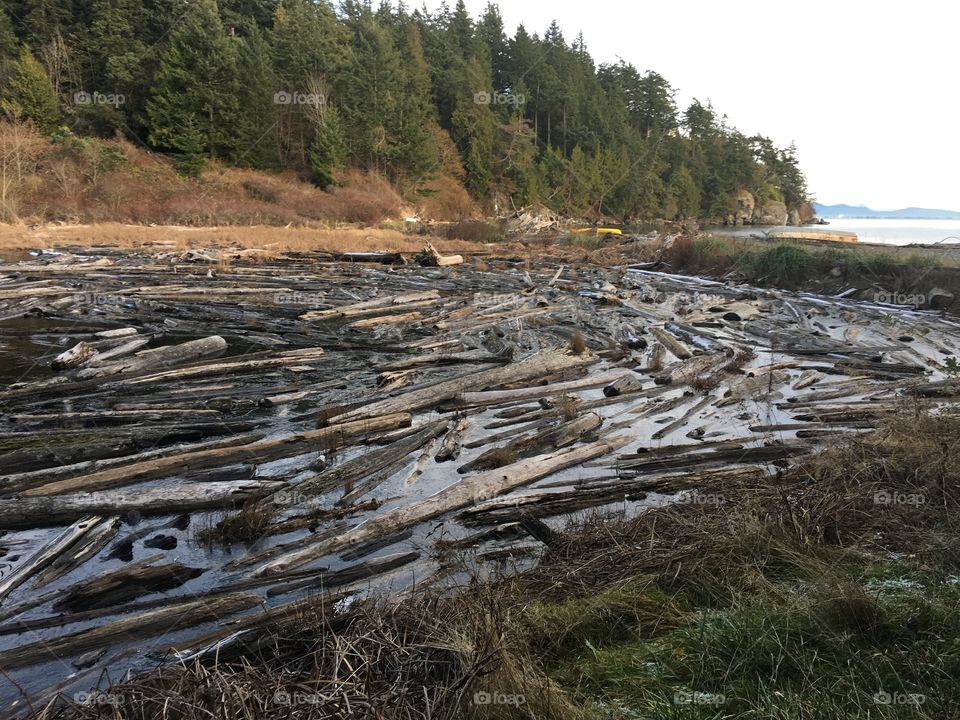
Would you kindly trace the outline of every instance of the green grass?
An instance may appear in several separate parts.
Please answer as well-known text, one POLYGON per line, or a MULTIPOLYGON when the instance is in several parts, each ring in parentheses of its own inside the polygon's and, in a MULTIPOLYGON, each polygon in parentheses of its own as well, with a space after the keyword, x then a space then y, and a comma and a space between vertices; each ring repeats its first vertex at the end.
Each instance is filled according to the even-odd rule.
MULTIPOLYGON (((723 610, 685 610, 680 624, 658 623, 654 634, 633 626, 623 605, 624 593, 582 601, 590 608, 581 616, 569 602, 555 608, 540 607, 539 617, 571 622, 577 642, 568 634, 563 644, 566 653, 549 669, 554 680, 602 718, 783 718, 917 718, 952 717, 960 708, 960 588, 924 573, 917 567, 898 564, 881 564, 849 569, 853 575, 833 584, 821 582, 785 583, 780 600, 743 598, 742 604, 723 610), (882 691, 903 702, 884 704, 873 697, 882 691), (906 697, 919 692, 924 698, 921 704, 910 704, 906 697)), ((633 587, 642 608, 656 601, 676 620, 676 609, 689 605, 686 597, 663 596, 633 587)))
POLYGON ((817 268, 816 256, 810 251, 797 245, 789 244, 779 244, 771 247, 749 251, 740 258, 741 267, 750 279, 780 286, 794 286, 813 277, 817 268))

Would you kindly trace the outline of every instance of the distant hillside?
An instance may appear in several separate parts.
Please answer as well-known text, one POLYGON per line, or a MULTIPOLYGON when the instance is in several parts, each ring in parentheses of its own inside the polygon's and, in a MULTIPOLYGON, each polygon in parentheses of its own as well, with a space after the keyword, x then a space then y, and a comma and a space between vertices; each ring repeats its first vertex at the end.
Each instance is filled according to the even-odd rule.
POLYGON ((912 219, 960 219, 960 212, 947 210, 912 207, 895 210, 876 210, 863 206, 853 206, 844 204, 828 205, 814 203, 815 214, 822 218, 889 218, 912 219))

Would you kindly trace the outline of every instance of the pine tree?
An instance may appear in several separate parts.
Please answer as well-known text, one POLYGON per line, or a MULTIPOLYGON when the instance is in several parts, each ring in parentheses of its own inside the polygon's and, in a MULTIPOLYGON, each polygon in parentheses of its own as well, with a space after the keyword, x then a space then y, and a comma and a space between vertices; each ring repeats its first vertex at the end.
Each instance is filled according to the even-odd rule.
POLYGON ((279 107, 274 101, 275 80, 272 72, 270 49, 260 28, 252 27, 248 36, 240 40, 237 65, 240 79, 238 99, 242 113, 238 116, 234 160, 238 164, 259 168, 279 168, 280 162, 277 129, 277 111, 279 107))
POLYGON ((428 179, 438 165, 438 153, 435 130, 437 122, 431 98, 431 87, 428 67, 421 42, 419 30, 415 24, 408 22, 403 30, 404 36, 401 45, 404 79, 399 97, 396 130, 398 146, 397 163, 402 173, 417 183, 428 179))
POLYGON ((452 135, 462 154, 467 175, 467 186, 479 197, 483 197, 489 189, 494 162, 493 155, 494 132, 496 126, 495 119, 488 103, 482 101, 484 96, 489 97, 491 89, 489 76, 474 57, 467 63, 468 93, 460 98, 452 119, 453 129, 452 135))
POLYGON ((330 107, 325 110, 320 121, 315 125, 313 138, 309 150, 309 155, 311 172, 313 183, 322 189, 326 189, 335 182, 335 172, 343 167, 346 156, 346 143, 338 112, 335 107, 330 107))
POLYGON ((5 113, 12 117, 24 117, 33 121, 41 131, 49 134, 54 132, 60 125, 60 114, 56 95, 48 76, 42 65, 36 60, 26 47, 13 65, 10 79, 0 101, 5 113))
POLYGON ((153 95, 146 105, 151 124, 150 143, 180 152, 186 163, 184 167, 194 174, 202 164, 198 156, 202 153, 212 157, 225 155, 234 149, 239 108, 237 100, 236 48, 233 40, 225 36, 214 0, 195 0, 189 11, 172 33, 169 47, 162 57, 153 95))
POLYGON ((291 102, 278 105, 277 114, 281 161, 286 165, 301 167, 313 164, 309 156, 315 122, 309 117, 318 102, 329 103, 338 79, 342 77, 349 58, 347 53, 349 34, 343 23, 338 22, 329 5, 323 0, 315 3, 304 0, 283 0, 275 9, 269 41, 272 48, 275 89, 285 99, 308 98, 308 103, 291 102))
POLYGON ((2 8, 0 8, 0 87, 6 84, 12 68, 20 53, 18 41, 14 31, 13 25, 7 12, 2 8))

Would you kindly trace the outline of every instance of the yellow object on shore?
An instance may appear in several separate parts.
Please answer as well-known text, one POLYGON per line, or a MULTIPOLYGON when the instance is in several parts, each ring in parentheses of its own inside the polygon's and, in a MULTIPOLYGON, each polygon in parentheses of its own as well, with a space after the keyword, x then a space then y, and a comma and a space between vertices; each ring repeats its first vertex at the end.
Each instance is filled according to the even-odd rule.
POLYGON ((570 232, 577 234, 589 233, 599 235, 611 234, 612 235, 622 235, 622 230, 618 228, 602 227, 595 228, 591 227, 587 227, 585 228, 573 228, 570 232))

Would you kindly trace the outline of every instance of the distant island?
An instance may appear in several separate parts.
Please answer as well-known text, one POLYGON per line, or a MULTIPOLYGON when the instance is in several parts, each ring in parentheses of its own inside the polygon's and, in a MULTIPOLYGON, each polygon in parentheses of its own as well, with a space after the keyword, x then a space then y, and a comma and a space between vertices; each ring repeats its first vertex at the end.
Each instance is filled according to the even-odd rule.
POLYGON ((912 219, 960 219, 960 212, 947 210, 912 207, 895 210, 876 210, 863 206, 855 206, 843 204, 825 205, 813 203, 815 215, 824 219, 851 218, 861 219, 874 218, 912 219))

